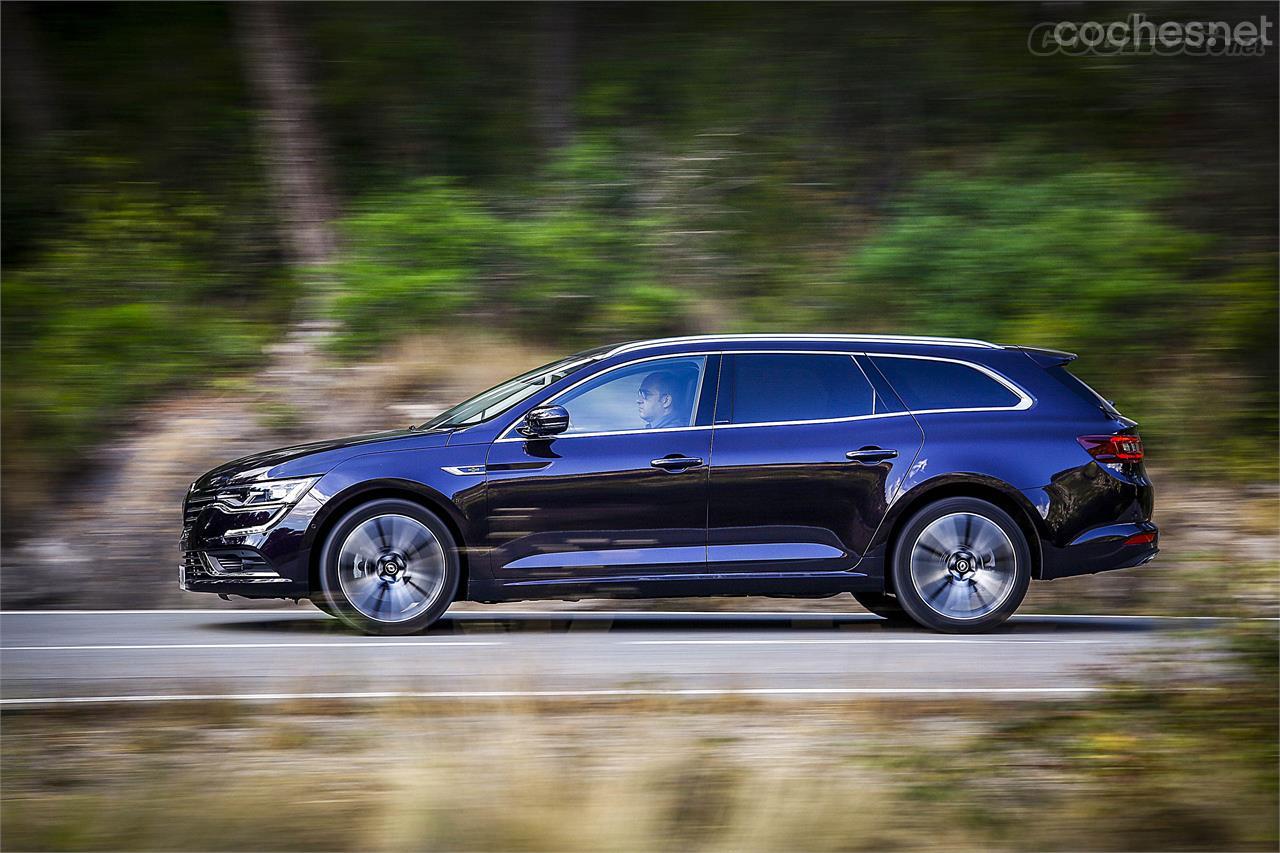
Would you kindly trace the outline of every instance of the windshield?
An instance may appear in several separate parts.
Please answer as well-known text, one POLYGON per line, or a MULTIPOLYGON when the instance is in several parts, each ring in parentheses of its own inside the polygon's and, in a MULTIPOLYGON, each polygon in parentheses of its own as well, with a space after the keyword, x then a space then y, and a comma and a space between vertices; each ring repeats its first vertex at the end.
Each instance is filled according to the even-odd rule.
POLYGON ((609 351, 608 347, 576 354, 533 370, 497 385, 445 411, 416 428, 433 429, 467 426, 482 422, 503 413, 541 389, 546 387, 604 356, 609 351))

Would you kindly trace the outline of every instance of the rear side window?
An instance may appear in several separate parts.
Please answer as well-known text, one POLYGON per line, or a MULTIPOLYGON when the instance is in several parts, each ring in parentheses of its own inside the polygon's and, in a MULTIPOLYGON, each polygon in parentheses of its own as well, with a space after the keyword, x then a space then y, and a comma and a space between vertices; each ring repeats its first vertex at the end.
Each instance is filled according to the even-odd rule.
POLYGON ((919 411, 942 409, 1001 408, 1016 406, 1020 401, 1019 396, 989 376, 969 366, 953 362, 911 358, 877 357, 872 359, 910 410, 919 411))
POLYGON ((854 360, 850 355, 788 354, 744 354, 726 357, 727 389, 732 413, 717 412, 717 421, 740 424, 834 419, 873 414, 874 392, 854 360))

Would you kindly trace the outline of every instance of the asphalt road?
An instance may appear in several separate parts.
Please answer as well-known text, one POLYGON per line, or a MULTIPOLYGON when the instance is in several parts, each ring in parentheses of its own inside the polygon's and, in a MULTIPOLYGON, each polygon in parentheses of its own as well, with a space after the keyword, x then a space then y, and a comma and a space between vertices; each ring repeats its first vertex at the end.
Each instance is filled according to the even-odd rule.
POLYGON ((1141 617, 1019 616, 994 635, 947 636, 896 626, 864 614, 625 612, 527 612, 500 610, 448 614, 427 634, 402 638, 366 638, 309 608, 278 610, 0 612, 0 706, 17 707, 39 704, 310 698, 379 698, 398 695, 449 698, 647 695, 809 697, 976 695, 1023 700, 1090 694, 1102 673, 1137 665, 1137 651, 1171 643, 1195 645, 1184 630, 1205 622, 1141 617))

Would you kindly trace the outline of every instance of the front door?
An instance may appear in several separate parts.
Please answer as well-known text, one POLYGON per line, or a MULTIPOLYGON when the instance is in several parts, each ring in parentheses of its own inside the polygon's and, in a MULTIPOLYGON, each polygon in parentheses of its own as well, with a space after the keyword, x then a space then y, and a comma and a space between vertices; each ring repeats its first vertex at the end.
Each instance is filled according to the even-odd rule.
POLYGON ((512 432, 492 444, 486 463, 489 563, 496 582, 512 594, 525 587, 533 598, 538 587, 636 584, 704 571, 706 560, 707 476, 711 458, 711 415, 719 356, 696 355, 645 359, 611 368, 544 402, 564 406, 571 418, 567 432, 551 438, 526 439, 512 432))
POLYGON ((849 353, 726 353, 723 363, 714 431, 714 456, 710 475, 708 558, 711 570, 757 573, 819 573, 849 571, 858 565, 897 488, 923 444, 923 431, 882 382, 871 385, 857 359, 849 353))

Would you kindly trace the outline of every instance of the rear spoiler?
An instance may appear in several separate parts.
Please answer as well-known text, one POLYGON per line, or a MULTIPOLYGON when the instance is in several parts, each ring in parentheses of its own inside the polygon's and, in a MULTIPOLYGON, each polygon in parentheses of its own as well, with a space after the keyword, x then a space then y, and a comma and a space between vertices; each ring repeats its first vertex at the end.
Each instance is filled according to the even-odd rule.
POLYGON ((1078 354, 1058 350, 1019 346, 1006 346, 1005 349, 1024 352, 1034 362, 1042 368, 1064 365, 1078 359, 1078 354))

